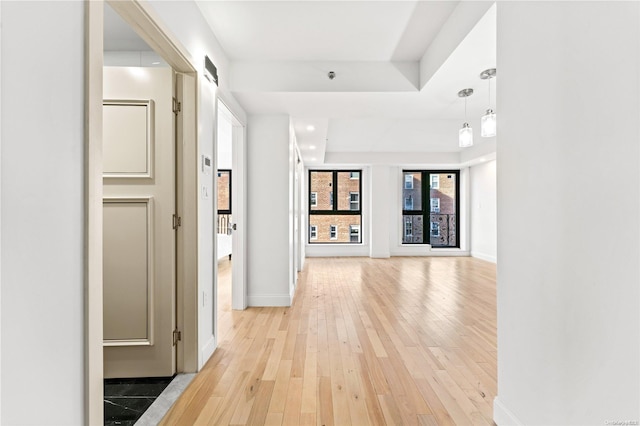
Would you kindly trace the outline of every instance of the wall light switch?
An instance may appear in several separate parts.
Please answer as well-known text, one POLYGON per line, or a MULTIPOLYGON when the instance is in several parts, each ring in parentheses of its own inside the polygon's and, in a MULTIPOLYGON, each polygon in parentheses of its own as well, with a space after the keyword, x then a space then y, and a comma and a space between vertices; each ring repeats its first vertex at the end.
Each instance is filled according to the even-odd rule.
POLYGON ((208 156, 204 155, 202 155, 202 171, 205 175, 209 175, 211 174, 212 166, 212 158, 208 156))

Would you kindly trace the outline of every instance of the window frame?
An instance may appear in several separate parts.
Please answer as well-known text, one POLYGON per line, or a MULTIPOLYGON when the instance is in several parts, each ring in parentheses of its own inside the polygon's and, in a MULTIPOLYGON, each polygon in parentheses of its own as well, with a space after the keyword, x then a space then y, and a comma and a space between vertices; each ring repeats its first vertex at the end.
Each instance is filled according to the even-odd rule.
POLYGON ((429 183, 430 188, 428 189, 439 189, 440 187, 439 182, 439 178, 438 176, 437 183, 434 187, 433 182, 432 178, 431 180, 430 178, 429 183))
POLYGON ((432 237, 439 237, 440 235, 440 227, 439 223, 435 222, 428 222, 430 223, 429 230, 429 236, 432 237), (433 234, 434 228, 433 224, 437 230, 437 234, 433 234))
MULTIPOLYGON (((406 211, 414 211, 414 200, 412 196, 410 196, 406 198, 403 197, 404 201, 403 206, 403 210, 406 211), (407 201, 410 201, 410 207, 408 207, 407 201)), ((410 188, 406 188, 404 189, 408 189, 410 188)))
POLYGON ((338 226, 333 224, 330 224, 329 229, 329 236, 330 240, 337 240, 338 238, 338 226))
POLYGON ((404 238, 410 237, 413 238, 413 224, 412 220, 406 218, 404 219, 403 234, 404 238), (408 234, 407 232, 408 228, 410 232, 408 234))
POLYGON ((433 213, 440 213, 440 198, 438 197, 431 197, 430 200, 430 212, 433 213), (437 205, 434 211, 434 201, 437 201, 437 205))
POLYGON ((404 174, 403 172, 404 180, 404 189, 408 189, 410 190, 414 189, 414 175, 412 174, 404 174), (407 177, 411 177, 410 181, 407 180, 407 177), (407 186, 408 182, 411 185, 407 186))
POLYGON ((310 201, 310 207, 316 207, 317 205, 317 192, 310 192, 310 198, 309 203, 310 201))
MULTIPOLYGON (((363 169, 308 169, 308 184, 307 193, 309 194, 308 213, 309 222, 311 222, 311 216, 319 215, 332 216, 350 215, 355 216, 359 216, 360 230, 362 229, 362 183, 363 169), (358 173, 359 178, 358 187, 358 210, 338 210, 338 203, 334 194, 338 187, 338 173, 349 173, 349 179, 353 179, 353 173, 358 173), (311 200, 312 176, 313 172, 322 173, 332 173, 332 181, 330 194, 331 202, 331 209, 323 210, 312 210, 311 200)), ((342 244, 363 245, 363 239, 361 230, 360 233, 360 242, 340 241, 334 241, 338 239, 337 224, 336 226, 336 237, 329 242, 323 241, 320 242, 311 240, 310 229, 309 230, 308 240, 309 244, 342 244)), ((349 195, 355 193, 355 191, 348 191, 349 195)), ((350 198, 349 209, 352 206, 350 198)))
POLYGON ((425 245, 430 244, 431 235, 431 214, 440 214, 440 212, 431 212, 431 199, 440 197, 431 197, 431 189, 440 190, 439 177, 437 187, 432 188, 432 182, 431 174, 450 174, 455 176, 455 192, 456 196, 455 219, 455 228, 457 232, 456 241, 456 245, 436 246, 431 246, 434 250, 445 249, 460 248, 461 241, 460 228, 460 206, 461 202, 460 183, 460 177, 461 171, 452 169, 440 170, 428 169, 430 170, 424 170, 402 169, 402 208, 401 214, 402 220, 401 245, 425 245), (404 179, 405 174, 417 174, 421 173, 421 189, 422 205, 420 210, 410 209, 406 209, 405 199, 403 191, 409 188, 404 188, 404 179), (405 242, 405 216, 417 216, 422 216, 423 224, 423 242, 405 242))
MULTIPOLYGON (((361 234, 360 229, 361 231, 361 225, 349 225, 349 235, 350 239, 354 236, 354 232, 355 230, 355 234, 358 238, 358 240, 361 240, 361 234)), ((359 243, 361 241, 359 241, 355 243, 359 243)), ((353 243, 355 242, 350 242, 353 243)))
POLYGON ((349 192, 349 204, 350 210, 360 210, 360 193, 358 192, 349 192), (354 203, 356 203, 358 208, 356 209, 352 209, 352 207, 354 203), (353 201, 353 197, 354 195, 357 196, 357 200, 355 201, 353 201))
POLYGON ((309 228, 310 228, 309 230, 310 240, 316 240, 317 238, 317 225, 310 225, 309 228))

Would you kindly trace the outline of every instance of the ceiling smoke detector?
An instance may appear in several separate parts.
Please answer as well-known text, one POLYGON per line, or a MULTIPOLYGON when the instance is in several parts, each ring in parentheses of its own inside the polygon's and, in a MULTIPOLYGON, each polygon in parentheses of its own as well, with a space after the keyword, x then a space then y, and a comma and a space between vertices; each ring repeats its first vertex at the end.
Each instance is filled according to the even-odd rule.
POLYGON ((328 76, 329 79, 332 80, 335 78, 336 74, 334 71, 329 71, 328 76))

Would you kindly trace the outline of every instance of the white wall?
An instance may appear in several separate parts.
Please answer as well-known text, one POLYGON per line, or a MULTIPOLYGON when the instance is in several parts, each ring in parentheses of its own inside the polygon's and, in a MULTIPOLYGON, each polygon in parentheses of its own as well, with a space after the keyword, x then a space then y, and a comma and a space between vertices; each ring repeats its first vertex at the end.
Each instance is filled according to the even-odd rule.
MULTIPOLYGON (((1 299, 2 277, 2 270, 1 266, 2 260, 2 246, 1 242, 2 240, 1 236, 2 222, 1 218, 2 216, 2 197, 1 184, 0 187, 0 309, 2 303, 1 299)), ((1 391, 2 375, 2 358, 1 354, 2 342, 1 336, 2 334, 2 320, 1 309, 0 312, 0 424, 2 417, 2 395, 1 391)), ((2 85, 0 84, 0 181, 1 183, 2 169, 2 157, 1 153, 2 139, 1 134, 2 136, 2 110, 1 106, 2 102, 2 85)), ((0 47, 0 82, 2 81, 2 50, 0 47)), ((2 27, 2 18, 1 14, 2 6, 0 2, 0 28, 2 27)), ((2 32, 0 29, 0 46, 2 45, 2 32)))
POLYGON ((496 170, 496 161, 494 160, 474 166, 470 168, 470 207, 471 211, 470 216, 470 238, 471 256, 496 263, 497 259, 497 239, 496 170))
MULTIPOLYGON (((179 39, 189 53, 199 74, 198 85, 199 102, 198 107, 198 162, 203 154, 212 156, 215 165, 216 160, 215 149, 215 136, 216 122, 215 105, 220 92, 224 93, 225 104, 243 122, 246 118, 245 113, 232 96, 227 91, 229 80, 229 62, 222 48, 194 2, 186 2, 151 0, 150 3, 163 25, 179 39), (219 88, 202 76, 205 55, 208 55, 217 68, 219 77, 219 88)), ((213 326, 213 320, 215 315, 213 303, 214 261, 217 257, 214 251, 214 234, 213 224, 214 210, 213 191, 210 191, 211 197, 204 201, 200 195, 198 210, 198 272, 198 305, 200 310, 198 316, 199 338, 199 366, 203 365, 212 353, 216 345, 213 326)), ((214 175, 204 176, 200 170, 199 177, 199 191, 203 184, 213 188, 214 175)))
POLYGON ((500 120, 498 139, 498 249, 498 395, 493 416, 497 424, 558 425, 602 425, 609 421, 640 421, 640 320, 639 315, 640 203, 640 44, 640 4, 636 2, 499 2, 498 7, 498 67, 501 81, 497 101, 500 120))
POLYGON ((1 50, 2 156, 1 170, 2 194, 1 262, 2 300, 1 312, 2 334, 2 423, 8 425, 31 424, 49 424, 56 419, 70 425, 84 423, 84 319, 83 240, 84 58, 84 4, 80 2, 2 2, 1 50), (49 66, 43 71, 43 64, 64 64, 64 66, 49 66))
POLYGON ((248 235, 247 260, 248 306, 289 306, 291 302, 290 290, 293 258, 291 255, 293 242, 292 235, 293 220, 292 185, 291 181, 293 164, 289 117, 285 115, 257 115, 249 117, 247 128, 247 165, 249 172, 247 178, 247 227, 248 235))
POLYGON ((390 202, 389 196, 391 192, 390 186, 395 184, 395 179, 391 180, 390 166, 375 165, 370 167, 370 184, 368 194, 371 207, 370 209, 371 213, 369 234, 370 244, 370 257, 375 258, 386 258, 390 257, 390 225, 390 211, 396 203, 390 202))
POLYGON ((231 117, 227 117, 226 113, 222 113, 218 112, 217 135, 217 169, 232 169, 232 159, 233 137, 232 133, 233 131, 233 127, 231 117))
POLYGON ((297 281, 297 251, 297 216, 299 212, 296 205, 297 197, 296 189, 298 176, 297 159, 297 152, 295 132, 291 118, 289 116, 289 123, 288 166, 289 178, 288 176, 289 206, 288 214, 289 224, 289 281, 289 292, 292 301, 297 281))
MULTIPOLYGON (((204 55, 208 56, 217 68, 219 79, 218 94, 222 93, 226 105, 231 111, 242 123, 246 123, 246 114, 229 91, 230 66, 229 61, 224 51, 195 2, 189 1, 148 0, 150 4, 164 24, 181 42, 190 54, 199 73, 204 70, 204 55)), ((199 123, 203 126, 213 125, 215 117, 198 115, 199 123)))
POLYGON ((214 322, 216 317, 215 306, 214 281, 217 267, 215 245, 215 239, 216 231, 214 225, 216 203, 215 190, 215 166, 209 175, 203 173, 201 165, 203 155, 211 157, 215 165, 215 134, 216 86, 205 79, 200 77, 199 103, 198 108, 198 156, 197 160, 198 174, 198 297, 198 344, 199 348, 198 367, 201 368, 214 351, 216 344, 214 322), (203 194, 203 187, 207 187, 208 199, 203 194))

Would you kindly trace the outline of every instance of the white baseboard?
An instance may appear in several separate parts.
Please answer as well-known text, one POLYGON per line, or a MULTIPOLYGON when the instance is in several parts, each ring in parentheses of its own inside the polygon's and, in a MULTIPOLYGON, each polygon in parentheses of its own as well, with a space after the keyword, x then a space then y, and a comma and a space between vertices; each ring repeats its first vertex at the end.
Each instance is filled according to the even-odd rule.
POLYGON ((248 295, 248 306, 255 307, 287 307, 291 306, 291 294, 276 294, 274 295, 248 295))
POLYGON ((497 426, 523 426, 525 423, 520 422, 514 414, 508 409, 504 405, 498 397, 494 398, 493 416, 493 420, 497 426))
POLYGON ((478 252, 472 251, 471 254, 472 257, 487 261, 493 263, 497 263, 497 256, 493 255, 490 255, 478 252))
POLYGON ((368 245, 350 244, 310 244, 306 246, 305 251, 306 257, 368 257, 370 253, 370 249, 368 245))
POLYGON ((200 350, 200 359, 198 364, 198 370, 200 370, 209 359, 211 357, 217 346, 217 342, 216 341, 215 336, 210 336, 209 340, 206 343, 200 350))

